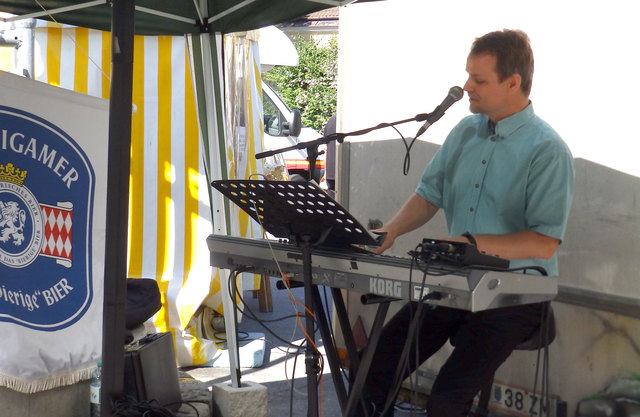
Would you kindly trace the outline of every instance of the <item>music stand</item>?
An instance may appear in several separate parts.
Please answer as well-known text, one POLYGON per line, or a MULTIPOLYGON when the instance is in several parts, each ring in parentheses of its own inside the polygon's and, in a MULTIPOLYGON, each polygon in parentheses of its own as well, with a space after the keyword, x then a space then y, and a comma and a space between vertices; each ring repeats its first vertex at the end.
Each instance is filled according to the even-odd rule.
POLYGON ((212 182, 212 186, 229 198, 261 225, 267 231, 275 237, 288 239, 297 245, 304 236, 311 244, 336 248, 347 247, 351 245, 365 245, 378 246, 379 242, 345 209, 313 182, 264 181, 260 180, 218 180, 212 182))
POLYGON ((312 280, 311 246, 327 246, 341 248, 356 244, 376 246, 380 243, 348 212, 313 182, 264 181, 260 180, 214 180, 211 185, 235 203, 255 220, 259 222, 265 230, 276 237, 288 239, 300 247, 303 257, 303 276, 305 292, 305 303, 310 307, 306 314, 305 330, 309 338, 305 353, 308 400, 308 417, 318 416, 318 405, 317 378, 319 371, 319 360, 317 351, 310 345, 314 344, 314 323, 315 307, 312 280))

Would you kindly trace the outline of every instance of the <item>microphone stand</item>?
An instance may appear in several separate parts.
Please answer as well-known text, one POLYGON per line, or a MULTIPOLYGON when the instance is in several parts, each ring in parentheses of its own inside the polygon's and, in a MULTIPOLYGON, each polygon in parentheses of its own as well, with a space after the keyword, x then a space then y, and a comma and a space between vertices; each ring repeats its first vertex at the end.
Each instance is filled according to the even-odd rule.
POLYGON ((255 155, 256 159, 260 159, 292 150, 307 149, 307 160, 309 164, 309 176, 308 180, 312 180, 317 158, 321 153, 318 152, 319 145, 326 144, 332 141, 336 141, 339 143, 343 143, 345 137, 363 135, 382 128, 390 127, 414 121, 423 121, 428 120, 432 113, 421 113, 412 118, 405 119, 393 122, 384 122, 372 127, 367 128, 346 133, 335 133, 313 140, 305 142, 301 142, 295 145, 283 148, 261 152, 255 155))

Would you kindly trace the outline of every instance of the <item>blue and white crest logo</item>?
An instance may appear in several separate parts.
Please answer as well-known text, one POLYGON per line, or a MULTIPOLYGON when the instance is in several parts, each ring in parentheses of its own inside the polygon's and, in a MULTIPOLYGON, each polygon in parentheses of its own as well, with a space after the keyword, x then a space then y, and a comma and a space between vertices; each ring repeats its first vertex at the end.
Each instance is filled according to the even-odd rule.
POLYGON ((7 321, 31 328, 50 331, 67 327, 83 316, 92 301, 91 239, 93 198, 95 183, 93 170, 87 157, 74 140, 54 125, 36 116, 16 109, 0 106, 0 277, 0 321, 7 321))
POLYGON ((39 255, 43 237, 41 213, 35 196, 23 185, 27 172, 14 167, 11 162, 5 165, 0 164, 0 263, 13 268, 22 268, 32 263, 39 255))

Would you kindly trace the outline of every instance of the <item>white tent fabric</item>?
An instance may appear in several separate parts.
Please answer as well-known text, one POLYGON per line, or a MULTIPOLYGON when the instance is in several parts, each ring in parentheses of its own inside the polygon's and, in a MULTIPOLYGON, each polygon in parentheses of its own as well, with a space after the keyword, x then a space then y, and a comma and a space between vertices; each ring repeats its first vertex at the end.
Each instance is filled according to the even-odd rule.
MULTIPOLYGON (((208 251, 202 244, 212 229, 207 183, 202 155, 203 142, 200 137, 184 37, 148 37, 136 36, 135 42, 133 103, 135 111, 132 118, 132 158, 130 183, 129 260, 128 277, 133 278, 151 278, 157 280, 163 299, 163 308, 155 317, 155 324, 159 331, 172 330, 178 339, 211 287, 208 251)), ((110 34, 94 30, 71 27, 62 28, 49 26, 36 29, 36 44, 37 56, 35 74, 37 80, 76 91, 108 98, 109 88, 108 69, 110 65, 110 34)), ((183 343, 176 343, 180 363, 201 362, 215 351, 215 347, 204 349, 190 341, 184 353, 183 343)))
MULTIPOLYGON (((227 70, 237 75, 225 85, 233 99, 227 100, 231 114, 247 116, 246 120, 235 117, 226 125, 224 116, 201 125, 198 110, 194 86, 196 81, 190 65, 194 58, 183 37, 135 37, 134 77, 132 129, 128 276, 132 278, 153 278, 159 283, 164 307, 153 319, 158 331, 170 331, 175 335, 178 364, 182 366, 201 364, 212 358, 217 350, 209 324, 194 316, 203 303, 209 308, 224 314, 222 284, 227 278, 227 271, 211 270, 206 238, 214 229, 214 223, 226 233, 242 236, 257 236, 260 232, 247 215, 236 207, 230 207, 227 217, 221 196, 211 194, 210 179, 243 178, 262 173, 262 165, 253 156, 262 150, 262 110, 258 47, 254 34, 226 35, 225 45, 228 55, 227 70), (227 142, 222 155, 215 151, 220 125, 227 142), (212 223, 212 213, 222 213, 212 223), (223 210, 212 210, 211 203, 223 210)), ((102 98, 109 98, 110 34, 90 29, 47 24, 36 29, 35 79, 54 85, 102 98)), ((243 285, 245 289, 258 288, 259 278, 248 273, 243 285)))
POLYGON ((290 66, 297 66, 299 63, 299 56, 294 44, 284 32, 274 26, 269 26, 259 29, 259 37, 258 41, 260 53, 260 61, 263 72, 277 65, 290 66))

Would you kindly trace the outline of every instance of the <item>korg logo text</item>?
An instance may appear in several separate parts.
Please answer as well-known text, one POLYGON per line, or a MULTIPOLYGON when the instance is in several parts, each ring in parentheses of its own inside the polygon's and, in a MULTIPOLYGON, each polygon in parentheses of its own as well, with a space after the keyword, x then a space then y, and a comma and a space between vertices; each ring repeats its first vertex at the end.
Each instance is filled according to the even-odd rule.
POLYGON ((386 296, 396 298, 402 298, 401 293, 401 282, 370 277, 370 282, 369 291, 374 294, 386 296))

